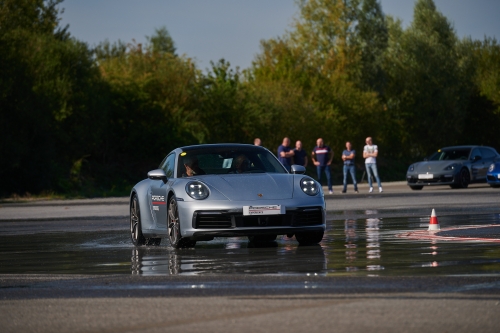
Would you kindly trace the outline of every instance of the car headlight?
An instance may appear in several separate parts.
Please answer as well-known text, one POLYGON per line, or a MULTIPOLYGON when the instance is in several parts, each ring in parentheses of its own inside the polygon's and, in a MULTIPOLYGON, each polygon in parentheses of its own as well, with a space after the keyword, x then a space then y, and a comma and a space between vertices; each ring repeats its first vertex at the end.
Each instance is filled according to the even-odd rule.
POLYGON ((490 165, 488 170, 490 171, 488 172, 492 172, 495 168, 495 163, 494 163, 490 165))
POLYGON ((192 198, 197 200, 201 200, 205 199, 209 196, 209 192, 208 187, 204 184, 198 181, 192 181, 187 184, 185 188, 188 195, 192 198))
POLYGON ((317 195, 319 192, 319 185, 316 181, 309 177, 303 177, 300 181, 300 186, 304 193, 305 193, 311 196, 317 195))
POLYGON ((457 168, 457 164, 451 164, 444 168, 444 170, 456 170, 457 168))

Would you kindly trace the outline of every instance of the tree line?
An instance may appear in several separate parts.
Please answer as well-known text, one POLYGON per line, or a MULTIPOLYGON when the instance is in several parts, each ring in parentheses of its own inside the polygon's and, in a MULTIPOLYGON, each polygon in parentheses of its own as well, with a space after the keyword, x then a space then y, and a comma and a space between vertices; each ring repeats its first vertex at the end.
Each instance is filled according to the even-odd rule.
MULTIPOLYGON (((500 124, 500 47, 495 39, 487 37, 482 41, 458 37, 448 19, 437 10, 433 0, 415 1, 413 21, 405 29, 398 19, 383 14, 378 0, 297 0, 298 14, 288 32, 277 38, 262 41, 261 50, 248 69, 233 68, 223 59, 211 63, 211 68, 204 73, 188 55, 179 55, 167 28, 159 27, 143 44, 105 41, 93 48, 71 36, 67 27, 60 27, 62 0, 1 0, 0 8, 0 195, 49 192, 88 196, 124 194, 172 149, 183 145, 224 142, 252 143, 255 137, 260 137, 266 147, 274 152, 285 136, 302 141, 307 151, 311 151, 317 138, 322 137, 335 153, 338 162, 346 141, 352 142, 355 149, 361 152, 365 137, 372 136, 380 151, 379 168, 382 180, 403 180, 407 165, 443 146, 462 144, 480 144, 500 148, 500 138, 496 134, 500 124)), ((363 161, 359 155, 356 161, 362 167, 363 161)))

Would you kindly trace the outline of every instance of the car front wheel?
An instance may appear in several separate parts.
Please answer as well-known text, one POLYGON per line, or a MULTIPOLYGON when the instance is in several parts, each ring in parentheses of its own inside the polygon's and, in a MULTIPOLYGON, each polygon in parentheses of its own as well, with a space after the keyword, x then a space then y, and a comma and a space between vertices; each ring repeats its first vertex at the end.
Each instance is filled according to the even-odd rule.
POLYGON ((140 211, 139 201, 138 200, 137 195, 134 194, 130 206, 130 231, 132 243, 136 246, 141 246, 146 244, 146 239, 142 233, 142 228, 141 224, 140 211))
POLYGON ((168 232, 169 241, 171 246, 175 248, 194 247, 197 242, 186 238, 182 238, 181 233, 179 214, 178 209, 178 205, 175 197, 172 197, 169 202, 167 218, 168 232))
POLYGON ((456 184, 450 186, 453 188, 467 188, 470 182, 470 175, 469 171, 465 168, 464 168, 460 170, 456 184))

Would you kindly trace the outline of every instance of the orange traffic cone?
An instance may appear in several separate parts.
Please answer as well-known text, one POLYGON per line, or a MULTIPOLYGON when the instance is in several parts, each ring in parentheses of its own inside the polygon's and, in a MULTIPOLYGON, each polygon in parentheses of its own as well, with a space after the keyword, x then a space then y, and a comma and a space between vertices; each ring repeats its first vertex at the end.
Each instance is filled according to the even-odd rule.
POLYGON ((431 214, 429 226, 428 230, 440 230, 440 226, 434 209, 433 209, 431 214))

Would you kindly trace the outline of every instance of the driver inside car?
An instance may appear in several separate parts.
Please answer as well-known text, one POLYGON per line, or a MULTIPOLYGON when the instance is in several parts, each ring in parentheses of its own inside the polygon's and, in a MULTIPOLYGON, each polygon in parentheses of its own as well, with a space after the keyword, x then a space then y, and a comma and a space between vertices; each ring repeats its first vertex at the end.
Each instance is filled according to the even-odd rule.
POLYGON ((184 159, 183 163, 186 170, 186 171, 183 175, 183 177, 191 177, 197 175, 205 175, 206 173, 199 167, 199 163, 197 157, 195 156, 186 156, 188 157, 184 157, 184 159))

